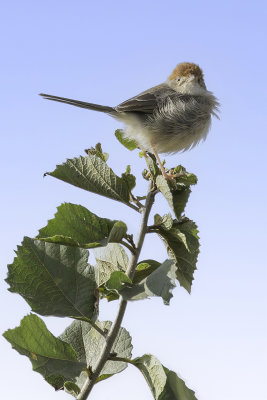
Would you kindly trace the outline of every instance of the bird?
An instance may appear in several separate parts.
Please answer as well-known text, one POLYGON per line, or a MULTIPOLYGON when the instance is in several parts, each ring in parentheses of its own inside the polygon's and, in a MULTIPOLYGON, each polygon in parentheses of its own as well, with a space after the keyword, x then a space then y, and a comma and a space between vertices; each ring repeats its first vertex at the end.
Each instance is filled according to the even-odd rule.
POLYGON ((114 107, 106 106, 42 93, 39 95, 46 99, 63 103, 108 114, 125 125, 124 137, 135 141, 144 154, 149 152, 154 154, 161 170, 163 176, 167 179, 173 179, 173 173, 166 172, 158 153, 171 154, 188 150, 194 147, 200 142, 205 140, 210 129, 212 116, 218 117, 219 103, 213 93, 207 90, 202 69, 197 64, 189 62, 182 62, 177 65, 165 82, 157 85, 134 96, 114 107))

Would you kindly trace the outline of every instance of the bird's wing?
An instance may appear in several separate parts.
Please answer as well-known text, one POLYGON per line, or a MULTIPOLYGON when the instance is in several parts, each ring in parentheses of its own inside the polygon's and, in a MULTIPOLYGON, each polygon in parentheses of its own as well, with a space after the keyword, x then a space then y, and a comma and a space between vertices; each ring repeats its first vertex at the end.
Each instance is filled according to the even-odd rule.
POLYGON ((172 89, 165 83, 163 83, 145 91, 121 103, 114 109, 119 112, 139 112, 148 114, 152 114, 159 105, 167 97, 172 96, 177 93, 172 89))

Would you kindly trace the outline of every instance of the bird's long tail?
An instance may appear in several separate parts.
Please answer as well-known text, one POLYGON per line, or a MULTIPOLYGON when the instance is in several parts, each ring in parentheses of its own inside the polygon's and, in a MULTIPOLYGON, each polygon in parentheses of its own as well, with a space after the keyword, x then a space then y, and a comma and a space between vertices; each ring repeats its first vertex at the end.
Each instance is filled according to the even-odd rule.
POLYGON ((63 103, 69 104, 77 107, 94 110, 96 111, 109 113, 113 114, 117 112, 116 111, 113 107, 106 106, 90 103, 85 102, 67 98, 55 96, 47 94, 41 93, 40 96, 41 96, 45 99, 46 99, 63 103))

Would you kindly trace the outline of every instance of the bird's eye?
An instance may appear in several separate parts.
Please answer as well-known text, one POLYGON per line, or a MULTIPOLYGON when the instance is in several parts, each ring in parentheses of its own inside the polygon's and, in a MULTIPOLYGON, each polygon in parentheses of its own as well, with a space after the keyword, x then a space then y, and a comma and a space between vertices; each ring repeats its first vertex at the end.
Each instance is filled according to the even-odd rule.
POLYGON ((177 77, 177 82, 179 82, 181 78, 179 77, 177 77))

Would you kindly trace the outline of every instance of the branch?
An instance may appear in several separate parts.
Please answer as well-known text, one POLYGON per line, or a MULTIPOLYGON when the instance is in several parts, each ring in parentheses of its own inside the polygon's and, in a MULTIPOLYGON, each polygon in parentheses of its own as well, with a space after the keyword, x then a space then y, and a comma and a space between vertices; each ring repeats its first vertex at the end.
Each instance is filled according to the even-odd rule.
POLYGON ((130 203, 124 203, 124 204, 137 211, 138 212, 140 212, 141 209, 138 207, 137 207, 134 205, 130 203))
POLYGON ((115 357, 111 356, 108 359, 108 360, 113 361, 122 362, 129 363, 135 366, 137 365, 130 359, 128 358, 113 356, 115 357))
MULTIPOLYGON (((97 380, 106 362, 110 356, 111 349, 117 336, 120 329, 122 320, 124 316, 127 305, 127 301, 121 298, 117 315, 107 335, 105 344, 102 349, 96 366, 94 371, 88 377, 82 389, 77 398, 77 400, 86 400, 97 380)), ((147 224, 149 215, 154 201, 155 193, 153 189, 153 183, 151 182, 149 186, 148 192, 142 218, 139 235, 137 242, 136 250, 134 254, 132 254, 131 260, 127 269, 126 274, 130 279, 132 279, 137 265, 139 256, 142 248, 145 236, 147 229, 147 224)))
POLYGON ((143 245, 144 239, 147 229, 148 218, 153 204, 155 195, 155 191, 153 189, 153 183, 151 182, 149 186, 148 192, 144 209, 143 216, 141 223, 139 236, 136 245, 136 249, 135 254, 132 255, 132 257, 131 262, 130 262, 126 271, 126 275, 132 280, 137 264, 140 253, 143 245))
POLYGON ((89 323, 96 331, 104 337, 106 337, 106 335, 104 331, 101 328, 97 327, 99 326, 92 321, 87 319, 86 320, 85 322, 89 323))

